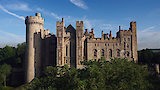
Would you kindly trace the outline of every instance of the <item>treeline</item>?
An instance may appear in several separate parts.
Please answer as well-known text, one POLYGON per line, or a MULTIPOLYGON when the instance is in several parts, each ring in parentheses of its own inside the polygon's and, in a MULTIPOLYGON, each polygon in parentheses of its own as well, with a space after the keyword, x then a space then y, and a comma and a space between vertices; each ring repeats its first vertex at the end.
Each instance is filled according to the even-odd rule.
POLYGON ((85 68, 81 69, 70 68, 66 65, 61 67, 55 67, 49 66, 44 69, 44 73, 42 77, 40 78, 35 78, 29 85, 25 86, 26 89, 31 90, 159 90, 160 88, 159 83, 160 85, 159 78, 156 76, 152 77, 151 73, 148 72, 146 68, 137 64, 133 62, 129 62, 128 60, 124 59, 114 59, 109 62, 106 61, 102 59, 98 61, 90 61, 92 60, 82 62, 83 65, 85 65, 85 68))
POLYGON ((20 43, 22 44, 18 44, 17 47, 17 48, 10 46, 5 46, 4 48, 0 48, 0 87, 2 90, 2 86, 7 86, 5 85, 9 86, 7 85, 11 86, 23 84, 22 83, 23 80, 22 80, 24 76, 20 76, 23 75, 23 68, 25 53, 25 45, 27 44, 23 43, 20 43), (17 83, 18 79, 19 79, 21 80, 18 80, 22 82, 18 82, 17 83), (18 73, 20 75, 15 75, 18 73), (16 71, 21 71, 19 72, 16 71))
POLYGON ((139 51, 138 52, 138 62, 144 64, 151 64, 155 63, 160 64, 160 49, 159 52, 153 52, 153 50, 151 49, 144 49, 139 51))
POLYGON ((25 54, 24 56, 25 50, 25 45, 27 44, 23 43, 20 43, 22 44, 18 44, 17 47, 17 48, 10 46, 5 46, 4 48, 0 48, 0 65, 4 64, 5 63, 11 65, 13 67, 22 67, 24 58, 25 54))

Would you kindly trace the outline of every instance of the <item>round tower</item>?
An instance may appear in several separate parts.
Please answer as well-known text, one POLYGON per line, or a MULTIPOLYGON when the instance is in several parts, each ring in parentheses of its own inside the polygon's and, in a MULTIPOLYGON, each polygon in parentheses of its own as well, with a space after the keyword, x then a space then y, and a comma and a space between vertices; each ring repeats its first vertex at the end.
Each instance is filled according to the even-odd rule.
POLYGON ((28 83, 34 79, 35 75, 35 64, 34 66, 35 62, 35 52, 36 54, 35 49, 35 45, 34 38, 35 40, 34 34, 40 32, 42 30, 43 30, 44 19, 42 18, 40 13, 36 13, 35 16, 36 17, 31 16, 27 16, 25 19, 26 29, 26 50, 25 61, 26 59, 25 66, 25 73, 26 83, 28 83))

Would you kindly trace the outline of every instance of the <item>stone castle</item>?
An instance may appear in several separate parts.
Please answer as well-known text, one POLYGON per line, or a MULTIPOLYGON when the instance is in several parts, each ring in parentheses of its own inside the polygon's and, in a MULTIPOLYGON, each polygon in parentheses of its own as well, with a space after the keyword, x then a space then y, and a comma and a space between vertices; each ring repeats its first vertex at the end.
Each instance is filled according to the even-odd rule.
POLYGON ((90 33, 86 28, 84 33, 84 28, 83 21, 77 21, 76 24, 76 28, 74 28, 71 24, 67 27, 66 28, 63 17, 61 22, 57 21, 57 35, 50 33, 48 29, 44 30, 43 26, 44 22, 44 19, 42 18, 40 13, 36 13, 35 17, 31 16, 27 16, 25 19, 26 29, 26 50, 25 65, 26 75, 25 73, 26 79, 26 83, 30 82, 34 77, 38 77, 42 74, 42 69, 47 66, 60 66, 67 65, 70 67, 83 68, 83 65, 81 65, 81 61, 86 60, 97 60, 103 57, 106 60, 110 60, 110 58, 126 58, 130 61, 138 62, 137 61, 137 41, 136 26, 136 22, 132 22, 131 21, 129 30, 121 30, 121 28, 119 25, 119 30, 117 33, 116 37, 112 37, 112 32, 105 34, 102 30, 102 34, 101 38, 96 38, 94 35, 94 29, 91 29, 90 33))

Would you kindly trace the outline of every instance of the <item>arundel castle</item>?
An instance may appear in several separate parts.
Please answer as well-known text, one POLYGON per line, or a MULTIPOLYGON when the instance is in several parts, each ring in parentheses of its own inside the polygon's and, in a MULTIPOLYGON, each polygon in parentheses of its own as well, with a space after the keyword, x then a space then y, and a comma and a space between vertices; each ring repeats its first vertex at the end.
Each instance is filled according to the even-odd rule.
POLYGON ((76 27, 73 27, 70 23, 70 25, 66 27, 65 24, 64 18, 63 17, 61 22, 57 21, 57 35, 50 33, 48 29, 44 30, 43 26, 44 22, 44 19, 42 18, 40 13, 36 13, 35 17, 31 16, 27 16, 25 20, 26 28, 26 50, 25 65, 26 75, 25 73, 26 79, 26 83, 30 82, 34 77, 38 77, 42 74, 42 69, 46 66, 60 66, 67 65, 70 67, 83 68, 83 65, 81 65, 81 61, 86 60, 97 60, 101 58, 102 57, 106 60, 110 60, 110 58, 126 58, 130 61, 138 62, 137 61, 137 41, 136 26, 136 22, 132 22, 131 21, 129 30, 121 30, 121 28, 119 25, 119 30, 117 33, 116 37, 112 37, 112 35, 111 30, 109 34, 107 33, 105 34, 102 30, 102 34, 101 38, 96 38, 94 33, 94 29, 88 30, 86 28, 84 32, 84 28, 83 21, 77 21, 76 23, 76 27))

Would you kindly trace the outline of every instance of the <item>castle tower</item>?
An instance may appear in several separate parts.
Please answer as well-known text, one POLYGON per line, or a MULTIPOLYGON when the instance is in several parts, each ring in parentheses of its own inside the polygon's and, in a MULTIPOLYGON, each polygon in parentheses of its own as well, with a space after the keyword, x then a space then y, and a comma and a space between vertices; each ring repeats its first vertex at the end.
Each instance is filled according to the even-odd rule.
POLYGON ((62 66, 65 64, 64 57, 64 48, 65 48, 64 44, 64 40, 65 28, 64 19, 63 17, 61 22, 58 21, 57 24, 57 65, 62 66))
POLYGON ((82 66, 80 62, 82 59, 83 61, 83 38, 82 40, 83 36, 84 26, 83 25, 83 21, 79 21, 81 22, 77 21, 76 24, 76 63, 77 67, 76 65, 77 68, 82 68, 82 66))
POLYGON ((136 22, 131 22, 130 24, 130 28, 132 33, 131 38, 131 44, 132 46, 131 51, 133 56, 132 57, 134 62, 137 62, 138 58, 137 51, 137 35, 136 26, 136 22))
MULTIPOLYGON (((35 52, 36 54, 35 45, 35 33, 39 33, 41 29, 42 31, 43 29, 44 19, 42 18, 40 13, 36 13, 35 17, 32 16, 28 17, 28 15, 25 19, 26 29, 26 54, 25 58, 26 62, 24 63, 26 63, 25 67, 26 71, 25 74, 26 79, 26 83, 28 83, 33 80, 33 79, 35 76, 35 70, 36 72, 35 63, 36 63, 35 60, 35 52)), ((38 58, 40 56, 37 56, 37 60, 41 60, 38 58)), ((37 51, 39 49, 37 46, 37 51)), ((41 46, 37 45, 38 46, 40 47, 41 46)), ((38 38, 37 40, 39 40, 38 38)), ((38 69, 37 71, 39 71, 38 69)))

